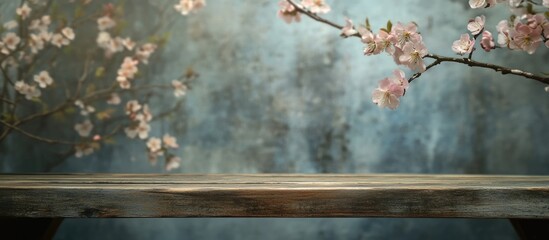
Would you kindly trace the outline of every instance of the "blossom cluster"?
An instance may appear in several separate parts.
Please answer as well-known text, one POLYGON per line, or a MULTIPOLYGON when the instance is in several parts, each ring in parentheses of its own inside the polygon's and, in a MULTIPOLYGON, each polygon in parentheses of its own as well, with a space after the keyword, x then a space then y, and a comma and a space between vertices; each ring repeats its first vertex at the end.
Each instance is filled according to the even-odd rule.
MULTIPOLYGON (((543 44, 549 48, 549 41, 546 40, 549 36, 549 22, 544 14, 525 14, 515 17, 513 21, 505 20, 500 21, 496 28, 498 33, 497 40, 499 47, 523 51, 532 54, 543 44)), ((463 34, 459 40, 455 41, 452 47, 453 51, 460 55, 468 54, 474 51, 474 47, 477 37, 481 35, 480 47, 487 52, 489 52, 497 47, 492 33, 485 29, 485 16, 479 16, 474 19, 469 20, 467 28, 473 36, 473 38, 468 34, 463 34)))
MULTIPOLYGON (((75 38, 75 34, 72 28, 68 26, 59 26, 54 30, 50 30, 52 23, 50 15, 44 15, 35 19, 30 19, 32 8, 26 3, 16 9, 16 14, 20 17, 21 21, 11 20, 3 24, 5 31, 0 42, 0 55, 4 57, 2 63, 3 67, 11 66, 16 68, 19 64, 19 60, 29 62, 42 50, 49 44, 59 48, 69 45, 75 38), (25 27, 28 32, 28 38, 23 39, 17 33, 20 22, 26 23, 25 27)), ((26 81, 25 79, 17 80, 14 85, 15 91, 24 96, 28 100, 37 100, 42 94, 40 88, 44 89, 49 86, 53 85, 54 81, 48 71, 43 70, 33 77, 33 81, 26 81)))
MULTIPOLYGON (((341 36, 345 37, 354 36, 359 36, 364 46, 364 56, 376 55, 385 52, 391 56, 396 64, 405 66, 414 71, 422 72, 426 70, 426 65, 422 59, 429 54, 415 23, 404 24, 399 22, 394 26, 389 22, 387 28, 381 29, 376 33, 372 32, 369 26, 361 26, 355 27, 351 19, 345 18, 346 25, 341 30, 341 36)), ((395 76, 381 80, 378 88, 374 90, 372 101, 379 106, 394 109, 399 105, 399 98, 403 96, 408 86, 408 82, 405 78, 404 72, 400 70, 395 70, 395 76)), ((279 4, 278 16, 288 23, 300 21, 300 13, 293 4, 285 0, 281 0, 279 4)), ((301 7, 315 14, 320 14, 329 12, 331 8, 322 0, 305 0, 301 2, 301 7)))
MULTIPOLYGON (((150 105, 144 102, 138 102, 139 94, 135 94, 139 89, 132 88, 133 82, 140 76, 139 68, 149 64, 151 57, 158 48, 154 41, 141 43, 128 36, 121 36, 124 21, 120 7, 110 3, 102 5, 98 12, 88 15, 75 14, 73 18, 62 18, 51 12, 52 16, 48 15, 47 4, 42 0, 24 1, 15 11, 16 19, 3 23, 0 35, 0 55, 5 81, 9 81, 16 95, 0 93, 3 100, 13 104, 27 104, 40 103, 48 113, 49 101, 56 98, 45 97, 45 93, 51 95, 65 89, 66 102, 45 115, 59 114, 59 116, 76 112, 78 116, 73 125, 74 132, 81 139, 73 144, 75 157, 84 157, 100 149, 100 142, 109 140, 111 136, 101 132, 105 130, 101 121, 113 118, 118 111, 112 107, 125 102, 125 106, 120 107, 125 114, 123 129, 126 136, 131 139, 139 139, 143 141, 148 153, 150 162, 154 164, 159 156, 166 156, 165 170, 169 171, 179 167, 182 160, 168 151, 178 148, 177 139, 169 134, 165 134, 162 139, 150 136, 153 116, 150 105), (105 73, 109 68, 92 58, 84 67, 84 72, 78 81, 68 82, 63 80, 64 76, 55 74, 56 61, 49 64, 35 63, 35 59, 46 56, 51 59, 53 55, 70 53, 70 49, 66 51, 56 50, 71 46, 73 41, 86 38, 77 38, 77 26, 85 22, 90 22, 97 25, 97 34, 95 40, 98 53, 102 53, 106 62, 121 61, 119 67, 114 69, 114 74, 105 73), (88 68, 95 69, 95 81, 99 78, 112 79, 113 83, 102 84, 89 80, 88 68), (28 72, 16 74, 12 69, 24 66, 28 72), (69 85, 75 83, 75 92, 69 85), (103 86, 113 86, 103 89, 95 89, 103 86), (131 89, 132 94, 123 94, 131 89), (128 95, 133 99, 123 99, 128 95)), ((180 0, 174 9, 185 15, 204 7, 206 0, 180 0)), ((157 86, 162 89, 171 88, 175 97, 185 96, 189 88, 185 79, 176 79, 169 84, 157 86)), ((93 0, 85 0, 79 4, 89 5, 93 0)), ((196 77, 197 73, 191 72, 187 80, 196 77)), ((142 84, 139 88, 147 90, 147 84, 142 84)), ((59 141, 67 145, 67 141, 59 141)))
MULTIPOLYGON (((399 104, 399 98, 404 95, 410 82, 421 75, 424 71, 445 61, 457 62, 471 65, 471 60, 478 38, 480 47, 487 52, 497 48, 507 48, 513 50, 518 50, 533 54, 539 46, 543 44, 549 48, 549 15, 547 9, 549 5, 549 0, 537 1, 513 0, 469 0, 470 8, 486 8, 493 7, 498 4, 506 4, 513 14, 509 20, 501 20, 497 26, 497 45, 493 34, 485 28, 486 17, 480 15, 468 21, 467 28, 469 32, 464 34, 452 44, 451 49, 458 55, 469 55, 462 59, 442 57, 434 54, 429 54, 415 23, 403 24, 399 22, 394 26, 389 20, 387 27, 380 29, 377 33, 372 32, 367 18, 365 25, 355 27, 351 19, 345 17, 345 26, 340 26, 317 15, 330 11, 330 7, 322 0, 301 1, 300 5, 291 0, 280 0, 277 15, 287 23, 299 22, 302 14, 306 15, 318 21, 340 29, 342 37, 359 37, 364 45, 364 55, 375 55, 385 52, 392 56, 396 65, 403 65, 417 73, 407 80, 403 71, 396 69, 393 76, 382 79, 373 93, 372 101, 380 107, 395 109, 399 104), (424 58, 431 58, 436 60, 428 66, 424 63, 424 58)), ((543 79, 530 73, 505 69, 505 71, 536 80, 543 79)), ((492 68, 497 71, 504 71, 498 66, 475 63, 476 67, 492 68)), ((549 91, 548 86, 545 91, 549 91)))
MULTIPOLYGON (((506 4, 512 8, 518 8, 525 2, 533 3, 532 1, 516 0, 469 0, 469 4, 471 8, 475 9, 476 8, 482 8, 493 7, 497 4, 503 3, 506 4)), ((546 7, 549 7, 549 0, 542 0, 542 5, 546 7)))

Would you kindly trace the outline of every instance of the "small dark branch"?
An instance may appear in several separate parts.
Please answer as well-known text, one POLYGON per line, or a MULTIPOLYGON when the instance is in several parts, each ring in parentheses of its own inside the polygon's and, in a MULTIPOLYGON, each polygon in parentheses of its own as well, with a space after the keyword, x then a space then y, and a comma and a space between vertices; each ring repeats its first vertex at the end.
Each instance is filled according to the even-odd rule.
POLYGON ((16 103, 15 102, 8 99, 2 98, 0 98, 0 101, 4 102, 11 105, 16 105, 16 103))
POLYGON ((78 143, 60 140, 56 140, 42 137, 32 134, 16 126, 2 120, 0 120, 0 123, 32 139, 50 144, 54 144, 73 145, 77 145, 78 143))
MULTIPOLYGON (((473 60, 472 59, 473 54, 476 49, 473 44, 473 48, 469 54, 468 59, 469 59, 473 60)), ((478 37, 481 33, 478 34, 473 36, 475 44, 476 46, 476 42, 478 37)))
MULTIPOLYGON (((286 0, 295 7, 297 11, 304 14, 308 16, 314 20, 331 26, 340 30, 344 29, 343 28, 343 26, 323 18, 314 13, 311 12, 303 8, 303 7, 296 3, 291 0, 286 0)), ((360 37, 362 36, 358 33, 354 34, 350 36, 362 38, 360 37)))
POLYGON ((77 86, 75 91, 74 94, 73 99, 77 99, 80 93, 82 86, 84 82, 88 76, 89 70, 91 63, 91 56, 89 53, 84 64, 84 69, 82 74, 78 80, 77 86))
POLYGON ((454 62, 463 64, 467 65, 471 67, 475 67, 491 69, 504 75, 508 74, 513 75, 520 76, 525 78, 532 79, 545 84, 549 84, 549 77, 544 77, 528 72, 517 69, 508 68, 493 64, 480 62, 476 61, 466 58, 458 58, 446 57, 433 54, 428 54, 425 58, 430 58, 440 62, 454 62))
MULTIPOLYGON (((418 72, 416 73, 409 78, 408 81, 410 83, 421 76, 422 74, 422 72, 418 72)), ((434 61, 434 62, 427 66, 425 71, 426 71, 434 67, 442 62, 443 61, 441 61, 437 59, 437 60, 434 61)))

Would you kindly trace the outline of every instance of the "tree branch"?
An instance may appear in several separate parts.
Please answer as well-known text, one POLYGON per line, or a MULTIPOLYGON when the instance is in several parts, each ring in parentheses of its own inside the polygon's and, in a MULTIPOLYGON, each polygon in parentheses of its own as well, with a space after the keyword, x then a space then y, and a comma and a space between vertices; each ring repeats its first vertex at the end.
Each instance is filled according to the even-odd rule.
POLYGON ((32 139, 36 140, 50 144, 55 144, 72 145, 76 145, 80 143, 66 141, 60 140, 56 140, 38 136, 30 133, 16 126, 2 120, 0 120, 0 123, 32 139))
MULTIPOLYGON (((434 54, 428 54, 423 58, 428 58, 435 59, 435 62, 427 66, 426 69, 427 70, 441 63, 446 62, 451 62, 464 64, 473 67, 484 68, 491 69, 502 74, 507 74, 519 76, 537 81, 545 84, 549 84, 549 77, 540 76, 533 73, 527 72, 522 70, 509 68, 493 64, 475 61, 468 58, 459 58, 447 57, 434 54)), ((344 27, 340 25, 321 17, 316 14, 309 11, 305 9, 301 6, 297 4, 292 0, 286 0, 295 7, 298 12, 302 13, 307 16, 314 20, 328 25, 341 30, 344 27)), ((416 73, 407 81, 411 82, 420 77, 423 73, 416 73)), ((350 36, 354 37, 361 37, 359 33, 350 36)))

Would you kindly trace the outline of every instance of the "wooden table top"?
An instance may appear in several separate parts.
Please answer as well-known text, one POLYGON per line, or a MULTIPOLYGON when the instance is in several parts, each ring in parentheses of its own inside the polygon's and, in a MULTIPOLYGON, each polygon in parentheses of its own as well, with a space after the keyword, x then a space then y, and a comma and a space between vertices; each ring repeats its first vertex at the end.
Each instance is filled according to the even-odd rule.
POLYGON ((378 217, 483 218, 540 218, 549 219, 549 176, 444 175, 374 174, 367 175, 353 174, 321 174, 307 175, 285 174, 172 174, 168 175, 152 174, 48 174, 26 175, 5 174, 0 176, 0 217, 378 217))

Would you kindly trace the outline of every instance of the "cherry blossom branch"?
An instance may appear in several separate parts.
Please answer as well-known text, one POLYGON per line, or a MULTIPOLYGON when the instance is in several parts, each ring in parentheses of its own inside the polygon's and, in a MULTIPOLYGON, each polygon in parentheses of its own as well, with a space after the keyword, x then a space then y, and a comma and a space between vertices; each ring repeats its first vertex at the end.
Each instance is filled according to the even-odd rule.
POLYGON ((5 98, 0 98, 1 101, 11 105, 16 105, 16 103, 15 102, 5 98))
POLYGON ((452 62, 464 64, 473 67, 491 69, 504 75, 508 74, 513 75, 519 76, 537 81, 545 84, 549 84, 549 77, 545 77, 521 70, 504 67, 498 65, 487 63, 475 61, 468 58, 460 58, 446 57, 433 54, 429 54, 424 58, 430 58, 435 60, 436 65, 443 62, 452 62))
MULTIPOLYGON (((427 66, 426 70, 430 69, 444 62, 451 62, 464 64, 473 67, 491 69, 504 75, 506 74, 520 76, 525 78, 534 80, 545 84, 549 84, 549 77, 545 77, 521 70, 517 69, 509 68, 493 64, 475 61, 471 59, 472 53, 469 58, 459 58, 447 57, 434 54, 428 54, 423 58, 430 58, 436 60, 427 66)), ((290 4, 294 6, 297 11, 305 15, 318 22, 331 26, 340 30, 344 27, 335 23, 305 9, 300 5, 296 3, 292 0, 287 0, 290 4)), ((408 79, 409 83, 416 79, 420 77, 423 73, 418 72, 408 79)), ((362 38, 358 32, 354 34, 349 36, 362 38)))
POLYGON ((81 143, 72 142, 61 140, 50 139, 48 138, 38 136, 28 132, 20 128, 5 121, 1 120, 0 119, 0 123, 11 129, 12 129, 32 139, 40 141, 45 143, 52 144, 74 145, 80 144, 81 143))

